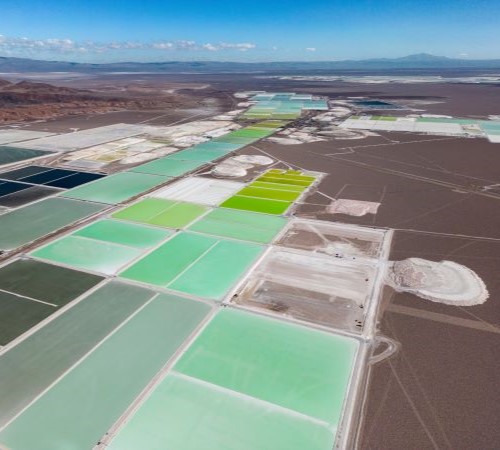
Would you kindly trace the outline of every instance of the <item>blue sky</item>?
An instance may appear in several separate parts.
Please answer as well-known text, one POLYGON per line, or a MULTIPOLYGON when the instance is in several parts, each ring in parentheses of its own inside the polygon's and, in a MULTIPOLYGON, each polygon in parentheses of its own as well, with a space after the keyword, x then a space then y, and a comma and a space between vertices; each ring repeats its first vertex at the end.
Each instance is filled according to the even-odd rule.
POLYGON ((308 0, 299 2, 294 0, 252 1, 245 0, 179 1, 87 0, 3 0, 0 13, 0 56, 10 56, 95 62, 114 61, 222 60, 243 61, 359 59, 375 57, 394 57, 423 52, 452 57, 479 58, 500 58, 500 0, 494 0, 353 0, 308 0))

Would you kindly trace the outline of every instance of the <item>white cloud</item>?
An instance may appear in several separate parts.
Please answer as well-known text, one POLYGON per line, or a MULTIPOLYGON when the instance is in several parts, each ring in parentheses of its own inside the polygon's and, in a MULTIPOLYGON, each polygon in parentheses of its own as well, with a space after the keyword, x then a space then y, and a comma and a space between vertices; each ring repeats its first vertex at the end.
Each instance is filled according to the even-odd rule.
POLYGON ((305 49, 306 51, 311 52, 316 52, 317 49, 314 47, 309 47, 305 49))
POLYGON ((100 53, 117 51, 138 50, 171 51, 205 51, 209 52, 224 51, 238 51, 245 52, 256 48, 256 45, 252 43, 236 43, 222 42, 214 44, 210 43, 200 44, 191 40, 164 41, 146 42, 95 42, 91 41, 81 42, 76 42, 69 39, 48 39, 38 40, 27 38, 7 37, 0 35, 0 53, 9 54, 34 54, 38 52, 45 52, 59 54, 100 53))
POLYGON ((204 49, 208 51, 217 51, 218 49, 217 47, 212 44, 209 43, 202 45, 203 49, 204 49))
POLYGON ((257 48, 256 47, 256 45, 252 43, 220 43, 218 46, 219 49, 233 49, 241 51, 246 51, 257 48))

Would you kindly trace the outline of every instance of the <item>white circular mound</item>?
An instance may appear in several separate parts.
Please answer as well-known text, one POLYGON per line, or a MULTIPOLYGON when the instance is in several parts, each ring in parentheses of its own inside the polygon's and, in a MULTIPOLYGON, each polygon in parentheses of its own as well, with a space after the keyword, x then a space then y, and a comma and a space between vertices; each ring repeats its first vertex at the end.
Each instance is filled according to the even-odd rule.
POLYGON ((239 178, 245 176, 247 172, 246 168, 238 165, 233 164, 221 163, 213 168, 211 172, 214 176, 218 177, 227 178, 239 178))
POLYGON ((234 166, 246 169, 250 169, 254 167, 254 164, 251 163, 238 161, 233 158, 228 158, 220 163, 220 165, 234 166))
POLYGON ((255 165, 269 165, 273 163, 272 159, 266 156, 260 155, 239 155, 231 158, 231 160, 236 161, 240 163, 245 163, 255 165))
POLYGON ((449 261, 434 262, 418 258, 411 258, 401 261, 392 262, 387 273, 387 282, 398 291, 409 292, 428 300, 449 305, 468 306, 481 304, 485 302, 489 296, 486 286, 479 276, 473 271, 462 265, 449 261))

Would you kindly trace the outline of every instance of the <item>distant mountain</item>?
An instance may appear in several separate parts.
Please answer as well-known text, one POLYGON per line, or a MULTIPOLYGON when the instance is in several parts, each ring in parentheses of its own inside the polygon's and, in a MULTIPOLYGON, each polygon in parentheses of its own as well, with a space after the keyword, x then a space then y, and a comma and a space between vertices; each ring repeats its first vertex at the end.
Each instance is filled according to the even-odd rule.
POLYGON ((185 62, 181 61, 143 63, 129 62, 98 64, 79 63, 59 61, 46 61, 20 58, 0 57, 0 73, 51 72, 75 72, 92 73, 115 72, 131 72, 176 73, 216 73, 231 72, 235 73, 264 72, 289 72, 314 71, 323 72, 335 70, 375 70, 410 69, 500 69, 500 59, 490 60, 455 59, 422 53, 399 58, 383 58, 359 60, 304 62, 297 61, 279 62, 246 63, 234 62, 202 61, 185 62))

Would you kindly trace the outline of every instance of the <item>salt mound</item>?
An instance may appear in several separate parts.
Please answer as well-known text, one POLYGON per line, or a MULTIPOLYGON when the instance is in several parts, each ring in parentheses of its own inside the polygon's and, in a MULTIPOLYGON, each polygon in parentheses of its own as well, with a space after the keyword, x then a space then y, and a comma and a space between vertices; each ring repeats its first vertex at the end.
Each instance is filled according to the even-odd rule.
POLYGON ((232 158, 231 159, 231 160, 236 161, 240 163, 246 163, 254 165, 268 165, 273 163, 272 159, 266 156, 260 155, 239 155, 232 158))
POLYGON ((283 145, 299 145, 304 143, 301 140, 288 138, 276 137, 271 137, 267 139, 268 141, 283 145))
POLYGON ((247 172, 246 168, 239 165, 225 163, 223 162, 213 168, 211 172, 214 176, 228 178, 237 178, 245 176, 247 172))
POLYGON ((381 203, 373 202, 356 200, 346 199, 338 199, 333 201, 326 207, 326 212, 330 214, 344 214, 359 217, 363 216, 367 214, 376 214, 381 203))
POLYGON ((475 305, 484 303, 489 296, 486 286, 479 276, 473 271, 462 265, 449 261, 434 262, 418 258, 411 258, 391 263, 387 276, 388 283, 398 291, 412 293, 422 298, 436 302, 450 305, 467 306, 475 305))
POLYGON ((273 161, 271 158, 259 155, 239 155, 226 159, 213 168, 211 173, 215 176, 223 177, 238 178, 246 175, 248 169, 252 169, 256 165, 270 165, 273 161))

